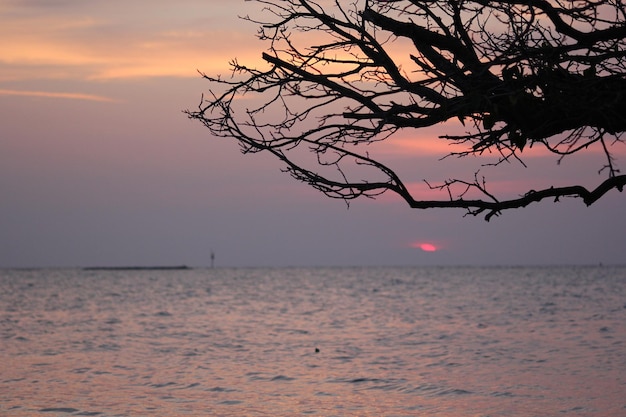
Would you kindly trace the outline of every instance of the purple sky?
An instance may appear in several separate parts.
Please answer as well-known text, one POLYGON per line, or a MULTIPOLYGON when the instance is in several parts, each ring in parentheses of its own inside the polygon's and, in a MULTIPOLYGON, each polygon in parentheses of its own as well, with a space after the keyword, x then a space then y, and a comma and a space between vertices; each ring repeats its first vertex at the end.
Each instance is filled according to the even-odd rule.
MULTIPOLYGON (((0 267, 151 265, 209 265, 211 251, 215 251, 217 266, 490 264, 503 265, 624 263, 626 248, 626 195, 613 191, 589 209, 579 200, 540 203, 485 222, 482 218, 464 217, 461 210, 415 211, 394 196, 353 201, 348 210, 342 201, 329 199, 280 172, 281 165, 267 155, 242 156, 234 142, 212 139, 202 125, 187 119, 182 110, 195 107, 208 87, 195 70, 225 74, 229 58, 256 61, 265 47, 255 39, 255 26, 237 19, 251 4, 238 1, 125 1, 87 2, 75 0, 14 0, 0 4, 0 222, 0 267), (437 251, 421 251, 419 243, 431 243, 437 251)), ((554 160, 531 156, 527 170, 516 166, 494 178, 494 187, 507 187, 517 181, 560 182, 574 175, 584 186, 599 183, 595 158, 568 159, 559 167, 554 160)), ((385 157, 416 183, 425 178, 435 182, 450 177, 463 161, 437 161, 443 154, 437 148, 412 148, 409 142, 398 140, 385 157)))

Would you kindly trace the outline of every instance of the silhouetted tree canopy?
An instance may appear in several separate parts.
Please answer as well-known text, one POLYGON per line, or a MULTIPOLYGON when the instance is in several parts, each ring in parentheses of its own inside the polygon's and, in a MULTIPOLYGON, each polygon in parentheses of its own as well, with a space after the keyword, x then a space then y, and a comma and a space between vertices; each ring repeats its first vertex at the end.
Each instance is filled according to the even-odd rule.
POLYGON ((589 206, 615 187, 620 192, 626 183, 626 175, 620 175, 614 160, 614 147, 624 145, 622 135, 626 128, 626 4, 621 0, 582 1, 578 0, 357 0, 353 1, 257 0, 265 9, 259 16, 243 18, 259 24, 259 38, 266 42, 262 69, 232 61, 232 77, 202 75, 211 82, 211 92, 189 116, 204 123, 213 135, 237 140, 244 153, 269 152, 283 162, 286 171, 329 196, 349 200, 361 196, 375 196, 387 191, 398 193, 412 208, 465 208, 470 215, 485 214, 487 220, 506 209, 522 207, 547 198, 579 197, 589 206), (472 179, 448 179, 428 187, 443 191, 442 200, 416 199, 393 169, 370 156, 367 144, 393 139, 399 130, 425 128, 440 124, 441 139, 457 145, 448 157, 495 156, 495 162, 480 163, 472 179), (529 190, 512 199, 501 199, 489 191, 480 167, 507 162, 523 163, 523 152, 538 145, 555 155, 555 161, 576 153, 600 148, 604 162, 593 174, 601 173, 597 187, 589 190, 580 185, 529 190))

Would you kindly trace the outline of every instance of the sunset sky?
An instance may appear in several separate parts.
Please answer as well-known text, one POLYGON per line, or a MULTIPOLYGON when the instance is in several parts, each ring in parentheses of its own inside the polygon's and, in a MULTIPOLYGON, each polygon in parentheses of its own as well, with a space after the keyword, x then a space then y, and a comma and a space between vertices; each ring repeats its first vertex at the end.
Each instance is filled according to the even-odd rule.
MULTIPOLYGON (((200 124, 187 119, 182 110, 195 108, 208 87, 196 71, 227 75, 229 59, 255 63, 267 46, 255 38, 256 26, 237 17, 254 11, 250 3, 238 0, 132 0, 85 1, 73 0, 3 0, 0 9, 0 267, 49 267, 136 265, 209 265, 212 250, 217 266, 262 266, 480 264, 511 265, 624 263, 626 250, 626 195, 613 191, 589 209, 580 200, 566 199, 556 204, 546 201, 485 222, 482 217, 464 217, 461 210, 415 211, 394 196, 353 201, 349 209, 340 200, 332 200, 280 172, 281 164, 265 155, 242 156, 236 143, 212 138, 200 124)), ((434 139, 439 132, 435 129, 427 132, 405 132, 382 150, 384 158, 417 185, 423 178, 437 183, 459 172, 472 175, 477 161, 439 160, 446 152, 434 139)), ((572 177, 586 187, 599 183, 597 155, 563 161, 561 165, 539 153, 529 155, 528 168, 511 165, 493 178, 493 190, 512 190, 531 180, 540 186, 565 184, 572 177)))

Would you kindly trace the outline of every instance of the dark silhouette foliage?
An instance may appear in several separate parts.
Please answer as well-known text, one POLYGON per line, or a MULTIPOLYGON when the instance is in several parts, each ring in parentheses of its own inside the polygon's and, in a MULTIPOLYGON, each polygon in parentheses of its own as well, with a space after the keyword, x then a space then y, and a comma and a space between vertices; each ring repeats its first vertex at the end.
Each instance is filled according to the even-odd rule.
POLYGON ((623 1, 537 0, 357 0, 353 1, 259 0, 265 11, 258 17, 243 17, 259 25, 259 38, 267 43, 262 70, 232 61, 232 78, 203 75, 213 86, 196 111, 186 111, 189 117, 200 120, 213 135, 237 140, 244 153, 269 152, 282 161, 287 172, 331 197, 349 200, 362 196, 375 196, 387 191, 398 193, 412 208, 463 208, 472 215, 485 214, 487 220, 506 209, 523 207, 547 198, 579 197, 589 206, 614 188, 621 191, 626 183, 626 175, 620 175, 614 159, 615 147, 624 145, 622 136, 626 128, 626 6, 623 1), (416 199, 396 172, 380 160, 370 156, 368 145, 392 138, 400 130, 426 128, 441 124, 441 139, 456 145, 448 156, 490 158, 491 162, 481 162, 471 180, 451 179, 427 187, 445 192, 441 200, 416 199), (599 186, 590 190, 580 185, 529 190, 512 199, 501 199, 488 190, 481 168, 506 162, 523 163, 523 152, 538 145, 555 155, 557 161, 572 154, 598 149, 604 155, 599 186))

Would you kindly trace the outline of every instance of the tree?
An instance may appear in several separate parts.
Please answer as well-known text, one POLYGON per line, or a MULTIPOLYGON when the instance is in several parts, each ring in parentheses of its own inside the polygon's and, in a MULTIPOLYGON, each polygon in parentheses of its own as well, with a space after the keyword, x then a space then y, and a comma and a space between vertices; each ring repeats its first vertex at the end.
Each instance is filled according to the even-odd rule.
POLYGON ((214 136, 236 139, 245 153, 268 152, 278 158, 293 177, 307 183, 331 197, 349 200, 362 196, 373 197, 387 191, 397 193, 413 208, 463 208, 471 215, 485 214, 487 220, 506 209, 519 208, 548 198, 579 197, 589 206, 613 189, 623 190, 626 180, 616 167, 615 148, 624 145, 622 136, 626 128, 626 3, 620 0, 355 0, 351 3, 326 0, 257 0, 264 8, 266 19, 243 17, 260 26, 258 37, 267 43, 262 70, 232 60, 232 78, 202 74, 213 86, 196 111, 187 111, 188 117, 200 120, 214 136), (444 191, 442 200, 415 199, 402 179, 388 165, 370 156, 368 145, 391 139, 402 129, 423 129, 442 123, 440 138, 458 146, 446 156, 492 158, 480 163, 471 180, 449 179, 435 185, 425 181, 430 189, 444 191), (598 167, 603 180, 592 191, 579 185, 525 191, 515 198, 501 199, 489 191, 481 168, 506 162, 523 163, 523 152, 537 145, 555 155, 556 160, 595 148, 603 153, 603 165, 598 167))

